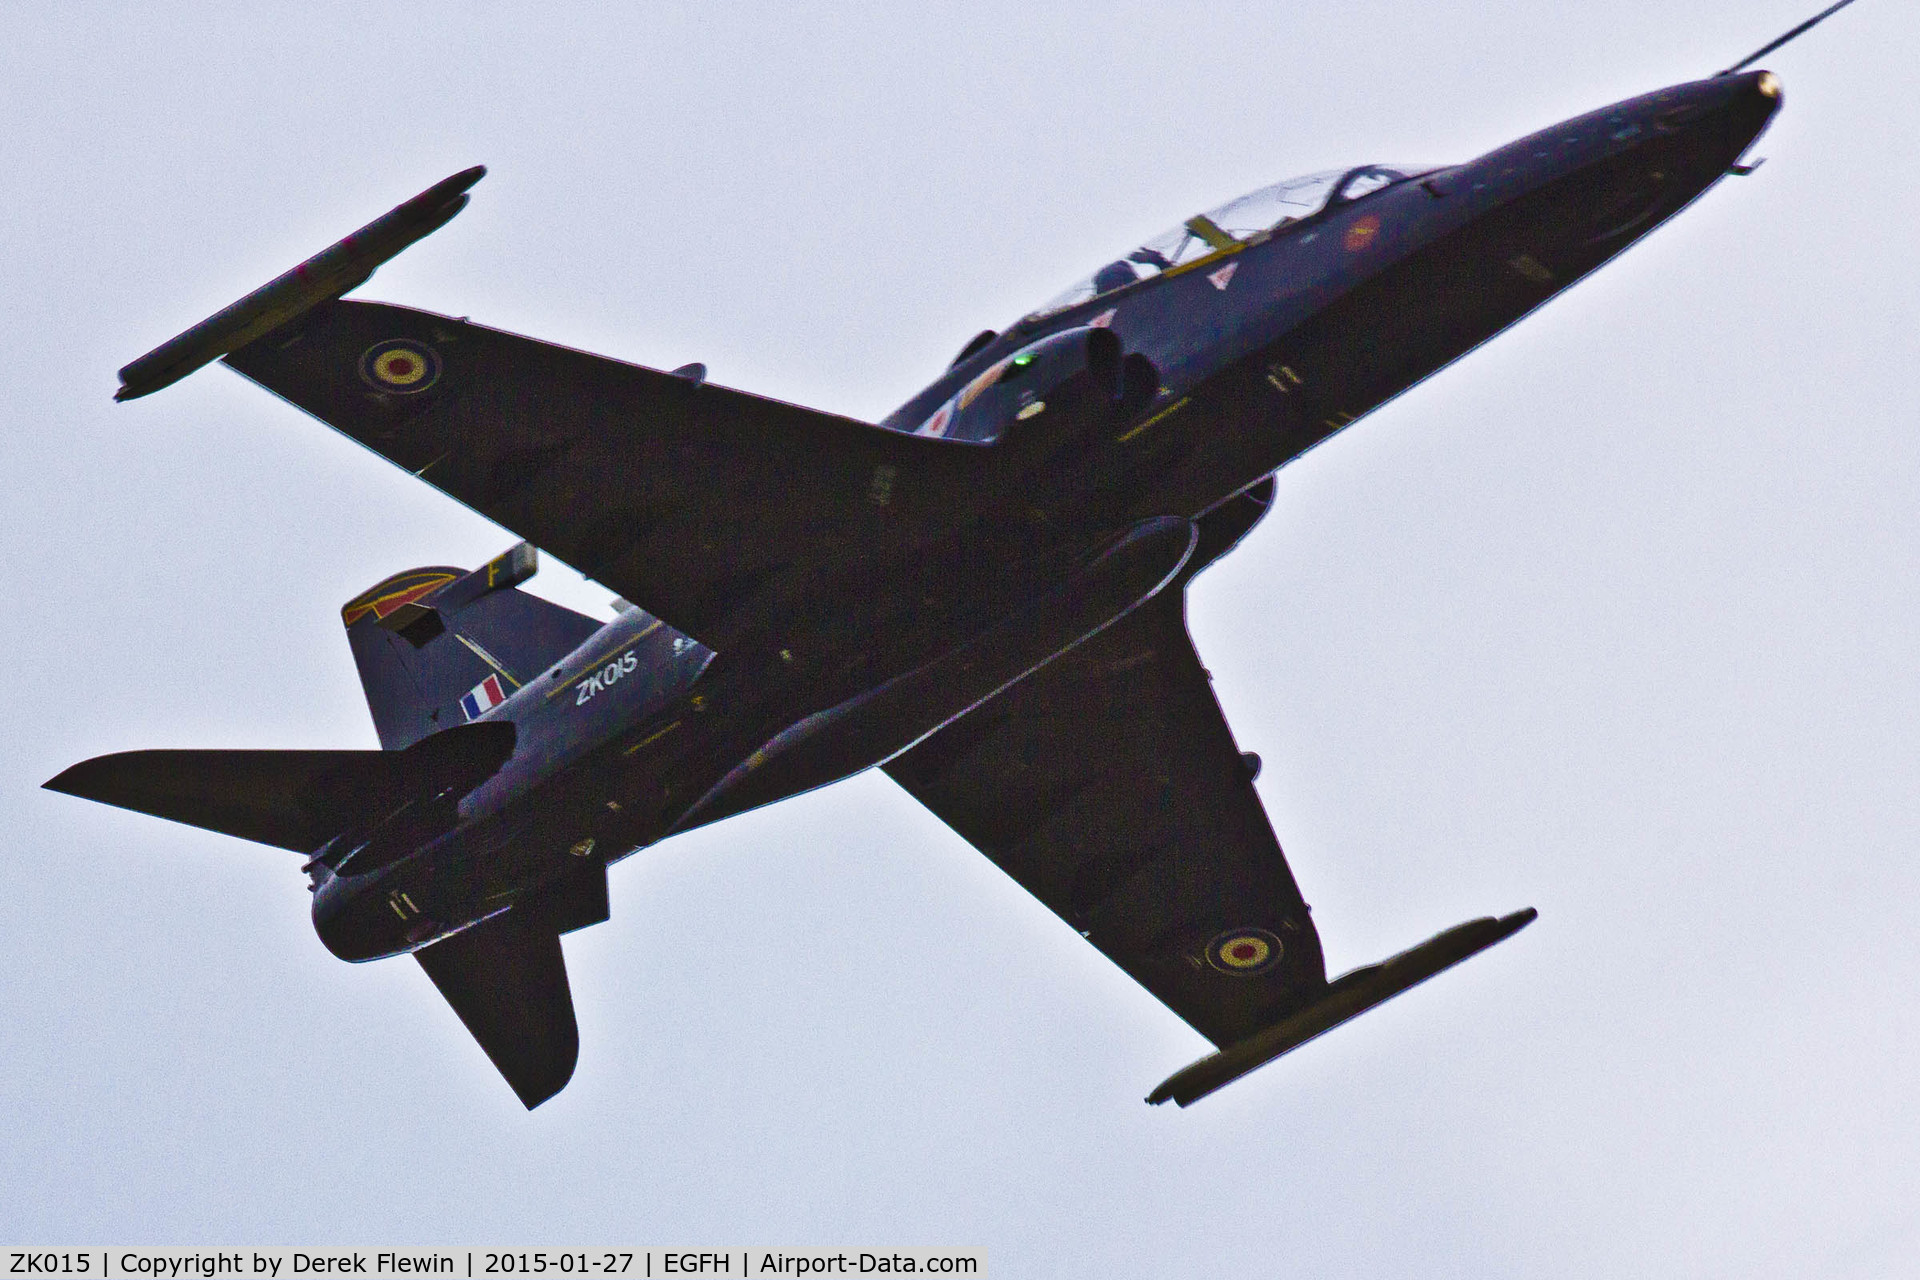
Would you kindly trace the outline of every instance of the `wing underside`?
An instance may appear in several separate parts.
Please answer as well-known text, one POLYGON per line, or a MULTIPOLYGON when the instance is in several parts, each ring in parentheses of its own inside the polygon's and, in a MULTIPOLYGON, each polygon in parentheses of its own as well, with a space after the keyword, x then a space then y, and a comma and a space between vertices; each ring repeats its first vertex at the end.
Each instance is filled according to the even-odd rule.
POLYGON ((829 561, 898 543, 921 520, 939 514, 978 462, 976 446, 927 439, 411 309, 358 301, 331 301, 225 358, 234 369, 714 648, 724 647, 740 600, 829 561))
POLYGON ((1312 1001, 1326 986, 1316 931, 1184 625, 1183 592, 1173 589, 883 767, 891 776, 1197 1030, 1220 1046, 1235 1042, 1312 1001))

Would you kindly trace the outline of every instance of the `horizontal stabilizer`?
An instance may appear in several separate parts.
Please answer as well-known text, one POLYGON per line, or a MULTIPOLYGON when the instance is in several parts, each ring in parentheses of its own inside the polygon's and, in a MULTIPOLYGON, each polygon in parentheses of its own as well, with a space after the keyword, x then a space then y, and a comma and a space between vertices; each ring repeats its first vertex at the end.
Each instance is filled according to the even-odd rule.
POLYGON ((578 1057, 578 1033, 559 935, 539 919, 515 908, 413 954, 528 1110, 558 1093, 570 1079, 578 1057))
POLYGON ((306 854, 319 850, 330 839, 417 797, 437 795, 450 789, 462 796, 488 778, 512 755, 517 734, 511 722, 493 721, 456 727, 428 737, 405 751, 148 750, 111 754, 76 764, 43 785, 48 789, 306 854))
POLYGON ((132 399, 160 390, 201 367, 261 337, 321 303, 337 297, 364 282, 376 268, 449 221, 464 208, 470 198, 465 192, 487 172, 477 165, 444 180, 121 369, 117 402, 132 399))
POLYGON ((1531 923, 1538 915, 1532 907, 1498 918, 1487 917, 1461 924, 1383 962, 1352 971, 1333 981, 1316 1000, 1283 1020, 1188 1066, 1161 1084, 1145 1099, 1153 1105, 1172 1100, 1184 1107, 1320 1035, 1499 942, 1531 923))

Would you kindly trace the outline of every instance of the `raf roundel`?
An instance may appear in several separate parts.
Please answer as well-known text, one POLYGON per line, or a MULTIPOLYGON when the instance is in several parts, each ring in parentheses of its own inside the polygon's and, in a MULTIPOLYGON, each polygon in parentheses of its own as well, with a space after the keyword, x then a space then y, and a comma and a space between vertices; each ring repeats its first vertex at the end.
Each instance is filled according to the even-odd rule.
POLYGON ((1370 214, 1360 218, 1348 227, 1343 238, 1344 248, 1350 252, 1359 252, 1371 246, 1379 236, 1381 226, 1380 217, 1370 214))
POLYGON ((1279 961, 1284 949, 1282 941, 1277 935, 1263 929, 1242 928, 1225 932, 1215 938, 1207 947, 1207 961, 1216 971, 1237 976, 1250 976, 1266 971, 1279 961))
POLYGON ((408 339, 392 339, 375 344, 365 352, 360 361, 360 375, 369 385, 383 392, 398 394, 413 394, 426 390, 436 382, 440 374, 440 361, 433 349, 422 343, 408 339))

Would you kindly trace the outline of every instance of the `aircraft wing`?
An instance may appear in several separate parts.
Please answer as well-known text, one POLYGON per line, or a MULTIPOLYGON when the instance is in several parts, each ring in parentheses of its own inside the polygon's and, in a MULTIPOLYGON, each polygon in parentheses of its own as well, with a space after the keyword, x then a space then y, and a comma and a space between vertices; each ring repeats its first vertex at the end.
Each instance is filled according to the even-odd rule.
POLYGON ((1184 592, 1170 590, 884 766, 886 772, 1202 1034, 1223 1047, 1243 1039, 1317 1000, 1327 989, 1319 938, 1184 625, 1184 592))
POLYGON ((747 594, 840 555, 897 544, 918 519, 938 515, 977 459, 972 446, 914 436, 416 310, 377 303, 333 300, 224 358, 239 372, 705 643, 723 649, 735 628, 734 605, 747 594))

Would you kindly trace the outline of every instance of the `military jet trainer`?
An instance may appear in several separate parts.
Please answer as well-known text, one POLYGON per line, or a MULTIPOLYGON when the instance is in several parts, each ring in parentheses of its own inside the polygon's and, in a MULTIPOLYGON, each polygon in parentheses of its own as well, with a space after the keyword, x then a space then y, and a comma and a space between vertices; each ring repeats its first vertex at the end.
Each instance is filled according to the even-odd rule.
POLYGON ((562 1090, 576 1066, 578 1038, 560 936, 608 919, 608 866, 671 836, 878 766, 1218 1048, 1151 1091, 1182 1106, 1522 929, 1534 910, 1469 921, 1385 961, 1328 981, 1318 934, 1253 785, 1260 760, 1237 747, 1184 625, 1185 586, 1253 529, 1272 504, 1277 470, 1496 334, 1615 256, 1732 172, 1782 103, 1774 74, 1738 68, 1603 107, 1454 166, 1363 164, 1280 182, 1185 220, 1005 328, 979 334, 929 387, 874 424, 711 385, 699 365, 661 372, 406 307, 341 299, 380 264, 457 215, 483 168, 455 175, 123 369, 120 400, 147 395, 215 359, 525 539, 482 568, 419 567, 385 577, 341 612, 381 751, 140 750, 82 762, 47 787, 293 851, 303 859, 320 940, 350 962, 412 953, 528 1108, 562 1090), (539 546, 632 602, 605 625, 524 592, 539 546))

